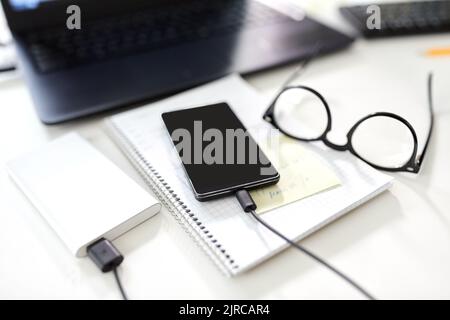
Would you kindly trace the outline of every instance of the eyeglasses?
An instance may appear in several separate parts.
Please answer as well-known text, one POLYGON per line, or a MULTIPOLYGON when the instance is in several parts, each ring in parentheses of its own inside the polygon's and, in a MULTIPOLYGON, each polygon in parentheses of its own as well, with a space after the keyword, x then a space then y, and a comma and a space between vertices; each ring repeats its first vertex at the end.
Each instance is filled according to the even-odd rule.
MULTIPOLYGON (((338 151, 348 151, 363 161, 377 169, 393 172, 405 172, 418 173, 423 162, 432 134, 434 122, 432 92, 433 76, 431 72, 428 76, 428 107, 430 114, 430 126, 425 145, 420 155, 418 157, 418 141, 416 132, 410 123, 400 116, 389 112, 379 112, 365 116, 354 125, 347 134, 347 143, 343 145, 336 144, 327 139, 327 135, 332 129, 332 119, 329 105, 323 96, 315 90, 306 86, 291 86, 285 85, 265 113, 263 118, 284 134, 296 140, 308 142, 321 141, 327 146, 338 151)), ((293 79, 292 75, 287 83, 293 79)), ((301 69, 307 64, 301 65, 301 69)))

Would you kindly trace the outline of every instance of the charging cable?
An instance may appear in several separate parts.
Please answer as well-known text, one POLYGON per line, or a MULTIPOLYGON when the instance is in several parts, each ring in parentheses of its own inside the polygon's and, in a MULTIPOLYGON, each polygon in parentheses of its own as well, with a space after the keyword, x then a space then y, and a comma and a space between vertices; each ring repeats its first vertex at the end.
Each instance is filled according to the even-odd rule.
POLYGON ((295 248, 302 252, 317 262, 321 264, 336 274, 349 284, 352 286, 368 299, 371 300, 375 300, 374 296, 373 296, 366 290, 346 275, 304 247, 293 241, 288 238, 268 224, 262 219, 257 215, 255 211, 257 207, 256 204, 247 190, 240 190, 236 192, 236 197, 244 211, 248 213, 257 221, 266 228, 279 237, 295 248))
MULTIPOLYGON (((266 228, 292 246, 324 266, 337 275, 357 290, 369 300, 376 300, 370 293, 349 277, 321 258, 304 247, 285 236, 267 223, 257 215, 255 211, 257 207, 256 204, 247 190, 240 190, 236 192, 236 197, 244 211, 249 214, 258 222, 266 228)), ((129 300, 120 279, 118 272, 118 268, 125 258, 110 241, 105 239, 101 239, 88 247, 87 250, 88 255, 101 271, 105 273, 112 271, 123 300, 129 300)))
POLYGON ((88 255, 91 259, 103 273, 106 273, 112 271, 123 300, 128 300, 127 295, 123 287, 118 273, 118 269, 119 265, 124 261, 124 257, 110 241, 105 239, 101 239, 96 242, 88 247, 87 250, 88 255))

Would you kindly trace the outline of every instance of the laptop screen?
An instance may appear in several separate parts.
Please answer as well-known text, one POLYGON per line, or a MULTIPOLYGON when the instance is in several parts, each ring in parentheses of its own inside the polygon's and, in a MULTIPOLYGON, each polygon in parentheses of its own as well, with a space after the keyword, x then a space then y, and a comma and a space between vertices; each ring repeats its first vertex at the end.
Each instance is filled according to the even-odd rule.
POLYGON ((44 2, 54 1, 56 0, 9 0, 11 6, 14 10, 19 11, 36 9, 40 4, 44 2))

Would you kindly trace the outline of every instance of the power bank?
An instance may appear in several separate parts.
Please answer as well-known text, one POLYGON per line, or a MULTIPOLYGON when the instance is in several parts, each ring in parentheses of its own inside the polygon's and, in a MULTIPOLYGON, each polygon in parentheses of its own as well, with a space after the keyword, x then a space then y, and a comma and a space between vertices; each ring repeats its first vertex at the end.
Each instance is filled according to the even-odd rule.
POLYGON ((53 141, 42 148, 11 161, 7 165, 7 169, 11 177, 42 215, 73 254, 78 257, 85 256, 87 246, 102 238, 113 240, 124 233, 151 217, 160 211, 161 205, 155 199, 89 143, 76 133, 71 133, 53 141))

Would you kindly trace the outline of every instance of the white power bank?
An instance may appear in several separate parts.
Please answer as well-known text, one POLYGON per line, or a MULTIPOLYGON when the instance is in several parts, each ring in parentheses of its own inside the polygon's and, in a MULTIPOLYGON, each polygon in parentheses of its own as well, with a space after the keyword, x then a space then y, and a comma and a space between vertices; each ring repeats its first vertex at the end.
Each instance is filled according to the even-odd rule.
POLYGON ((154 198, 98 151, 89 143, 76 133, 71 133, 57 139, 38 150, 9 162, 7 168, 11 177, 39 211, 74 255, 80 257, 86 255, 86 247, 101 238, 112 240, 159 212, 161 206, 154 198))

